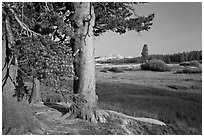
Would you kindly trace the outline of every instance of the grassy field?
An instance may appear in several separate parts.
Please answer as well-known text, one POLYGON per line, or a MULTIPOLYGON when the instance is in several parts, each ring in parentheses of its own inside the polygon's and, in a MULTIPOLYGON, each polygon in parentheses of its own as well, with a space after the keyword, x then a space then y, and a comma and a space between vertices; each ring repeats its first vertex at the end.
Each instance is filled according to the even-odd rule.
POLYGON ((145 117, 154 118, 163 121, 169 125, 173 126, 181 132, 180 134, 201 134, 202 130, 202 74, 174 74, 174 71, 165 72, 139 71, 126 71, 123 73, 104 72, 100 72, 101 68, 97 68, 97 93, 99 97, 99 107, 103 109, 108 109, 113 110, 127 114, 132 116, 141 117, 145 117))
MULTIPOLYGON (((104 66, 97 66, 96 71, 96 91, 99 98, 98 104, 101 109, 105 109, 114 110, 131 116, 152 118, 160 120, 171 126, 175 129, 178 134, 202 134, 202 73, 194 74, 175 74, 176 71, 184 69, 178 65, 171 67, 171 71, 163 72, 144 71, 140 70, 138 65, 132 65, 129 67, 135 67, 134 69, 130 69, 130 71, 125 71, 121 73, 116 73, 108 71, 106 72, 100 72, 101 69, 104 69, 104 66)), ((63 88, 71 90, 73 82, 69 78, 69 82, 65 82, 63 88)), ((47 87, 42 87, 43 96, 50 93, 50 89, 47 87)), ((124 70, 129 70, 128 65, 126 65, 124 70)), ((120 68, 125 66, 119 66, 120 68)))
MULTIPOLYGON (((164 89, 176 91, 181 91, 197 93, 201 93, 202 91, 202 73, 194 74, 173 74, 177 71, 183 69, 183 67, 176 66, 172 68, 171 67, 171 71, 165 72, 142 71, 139 69, 134 69, 137 71, 126 71, 123 73, 114 73, 110 72, 106 73, 100 72, 101 69, 105 69, 102 67, 98 67, 96 72, 97 81, 100 82, 106 81, 108 83, 116 82, 125 83, 129 83, 138 85, 151 86, 164 89)), ((139 66, 135 67, 138 68, 138 67, 139 66)))

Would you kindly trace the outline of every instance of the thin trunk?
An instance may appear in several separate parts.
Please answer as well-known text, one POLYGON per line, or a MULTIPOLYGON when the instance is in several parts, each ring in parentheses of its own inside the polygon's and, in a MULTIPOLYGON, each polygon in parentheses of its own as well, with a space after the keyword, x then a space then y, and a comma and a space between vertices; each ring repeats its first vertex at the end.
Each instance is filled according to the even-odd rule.
POLYGON ((74 4, 75 8, 75 11, 73 20, 75 23, 75 30, 76 34, 74 39, 72 39, 73 49, 73 54, 75 57, 74 66, 75 72, 74 89, 74 93, 78 96, 83 100, 80 104, 78 109, 79 113, 79 117, 84 118, 82 119, 87 119, 93 122, 96 122, 95 110, 97 109, 97 96, 95 90, 95 70, 94 49, 94 45, 93 29, 95 18, 94 10, 90 3, 86 3, 80 2, 81 3, 76 3, 74 4))
POLYGON ((7 16, 5 20, 4 19, 5 26, 3 27, 5 34, 3 38, 2 45, 2 63, 5 64, 2 73, 3 78, 2 93, 2 134, 25 134, 29 132, 32 133, 38 134, 42 134, 42 125, 37 118, 34 117, 31 110, 26 102, 22 101, 22 102, 17 101, 16 97, 13 97, 15 91, 15 87, 14 83, 17 84, 16 81, 16 73, 18 68, 17 65, 11 63, 12 57, 13 59, 11 52, 11 46, 14 42, 13 34, 12 33, 10 24, 9 19, 7 16))
POLYGON ((34 103, 41 102, 42 101, 41 97, 40 82, 37 77, 33 77, 33 84, 31 96, 29 100, 29 103, 34 103))

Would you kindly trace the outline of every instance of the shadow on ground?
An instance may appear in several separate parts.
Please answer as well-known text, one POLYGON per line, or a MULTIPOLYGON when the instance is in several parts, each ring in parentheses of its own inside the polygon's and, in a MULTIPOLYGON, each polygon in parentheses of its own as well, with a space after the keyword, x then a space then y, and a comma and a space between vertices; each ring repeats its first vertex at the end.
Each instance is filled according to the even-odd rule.
POLYGON ((62 113, 62 115, 64 115, 69 112, 69 107, 65 105, 62 105, 58 103, 50 102, 45 102, 44 105, 57 110, 58 111, 62 113))

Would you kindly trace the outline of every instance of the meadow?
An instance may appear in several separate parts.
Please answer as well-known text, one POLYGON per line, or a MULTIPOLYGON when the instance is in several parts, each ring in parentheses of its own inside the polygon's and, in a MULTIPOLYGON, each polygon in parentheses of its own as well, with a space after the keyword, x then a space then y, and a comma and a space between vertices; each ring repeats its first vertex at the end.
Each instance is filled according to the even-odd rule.
MULTIPOLYGON (((202 134, 202 73, 186 73, 188 74, 180 73, 175 73, 185 68, 178 65, 170 65, 171 71, 164 72, 146 71, 141 70, 138 65, 132 65, 108 66, 104 65, 102 66, 96 66, 96 92, 99 98, 98 103, 99 108, 107 110, 112 110, 136 117, 143 117, 156 119, 161 121, 172 127, 175 131, 174 132, 178 134, 202 134), (121 71, 116 72, 106 71, 100 71, 112 67, 118 67, 121 71)), ((69 77, 67 80, 62 83, 63 87, 71 91, 73 82, 69 77)), ((50 94, 51 96, 49 87, 42 86, 42 97, 44 98, 46 94, 50 94)), ((54 98, 58 99, 55 94, 53 94, 54 98)))
POLYGON ((109 72, 111 71, 103 72, 99 71, 105 67, 97 67, 96 71, 97 85, 97 94, 99 97, 99 107, 103 109, 108 109, 123 113, 129 115, 137 117, 145 117, 152 118, 160 120, 173 127, 177 130, 178 134, 202 134, 202 73, 194 74, 176 74, 175 72, 182 69, 179 65, 172 67, 171 71, 166 72, 162 72, 144 71, 137 69, 134 71, 126 71, 119 73, 109 72))

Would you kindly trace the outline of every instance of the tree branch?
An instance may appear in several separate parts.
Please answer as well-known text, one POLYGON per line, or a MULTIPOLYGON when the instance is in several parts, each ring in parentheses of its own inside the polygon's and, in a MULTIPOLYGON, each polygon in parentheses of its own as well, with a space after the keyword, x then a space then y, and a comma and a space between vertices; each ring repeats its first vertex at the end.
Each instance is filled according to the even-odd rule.
POLYGON ((133 5, 135 5, 132 1, 131 4, 124 4, 126 8, 127 8, 133 12, 133 13, 136 17, 140 17, 140 16, 136 14, 135 9, 134 10, 133 5))
POLYGON ((36 35, 41 36, 41 34, 35 32, 29 29, 29 28, 25 23, 21 22, 14 10, 9 7, 10 12, 13 13, 16 20, 21 27, 23 29, 27 32, 27 36, 30 37, 33 35, 36 35))
POLYGON ((10 49, 12 44, 14 43, 13 39, 14 40, 12 33, 10 23, 8 15, 5 20, 6 36, 6 58, 4 67, 2 71, 3 71, 6 66, 6 73, 2 81, 3 85, 2 83, 2 88, 4 87, 6 83, 8 78, 10 78, 13 83, 12 79, 9 74, 10 70, 10 68, 13 58, 14 60, 14 56, 13 52, 11 52, 12 50, 10 49))
POLYGON ((45 4, 46 10, 50 12, 49 5, 48 7, 48 2, 45 2, 45 4))
POLYGON ((108 16, 108 12, 107 14, 108 11, 114 15, 118 16, 118 15, 114 13, 111 9, 107 8, 103 3, 104 2, 100 3, 102 2, 96 2, 97 4, 101 6, 104 10, 106 15, 108 16))

